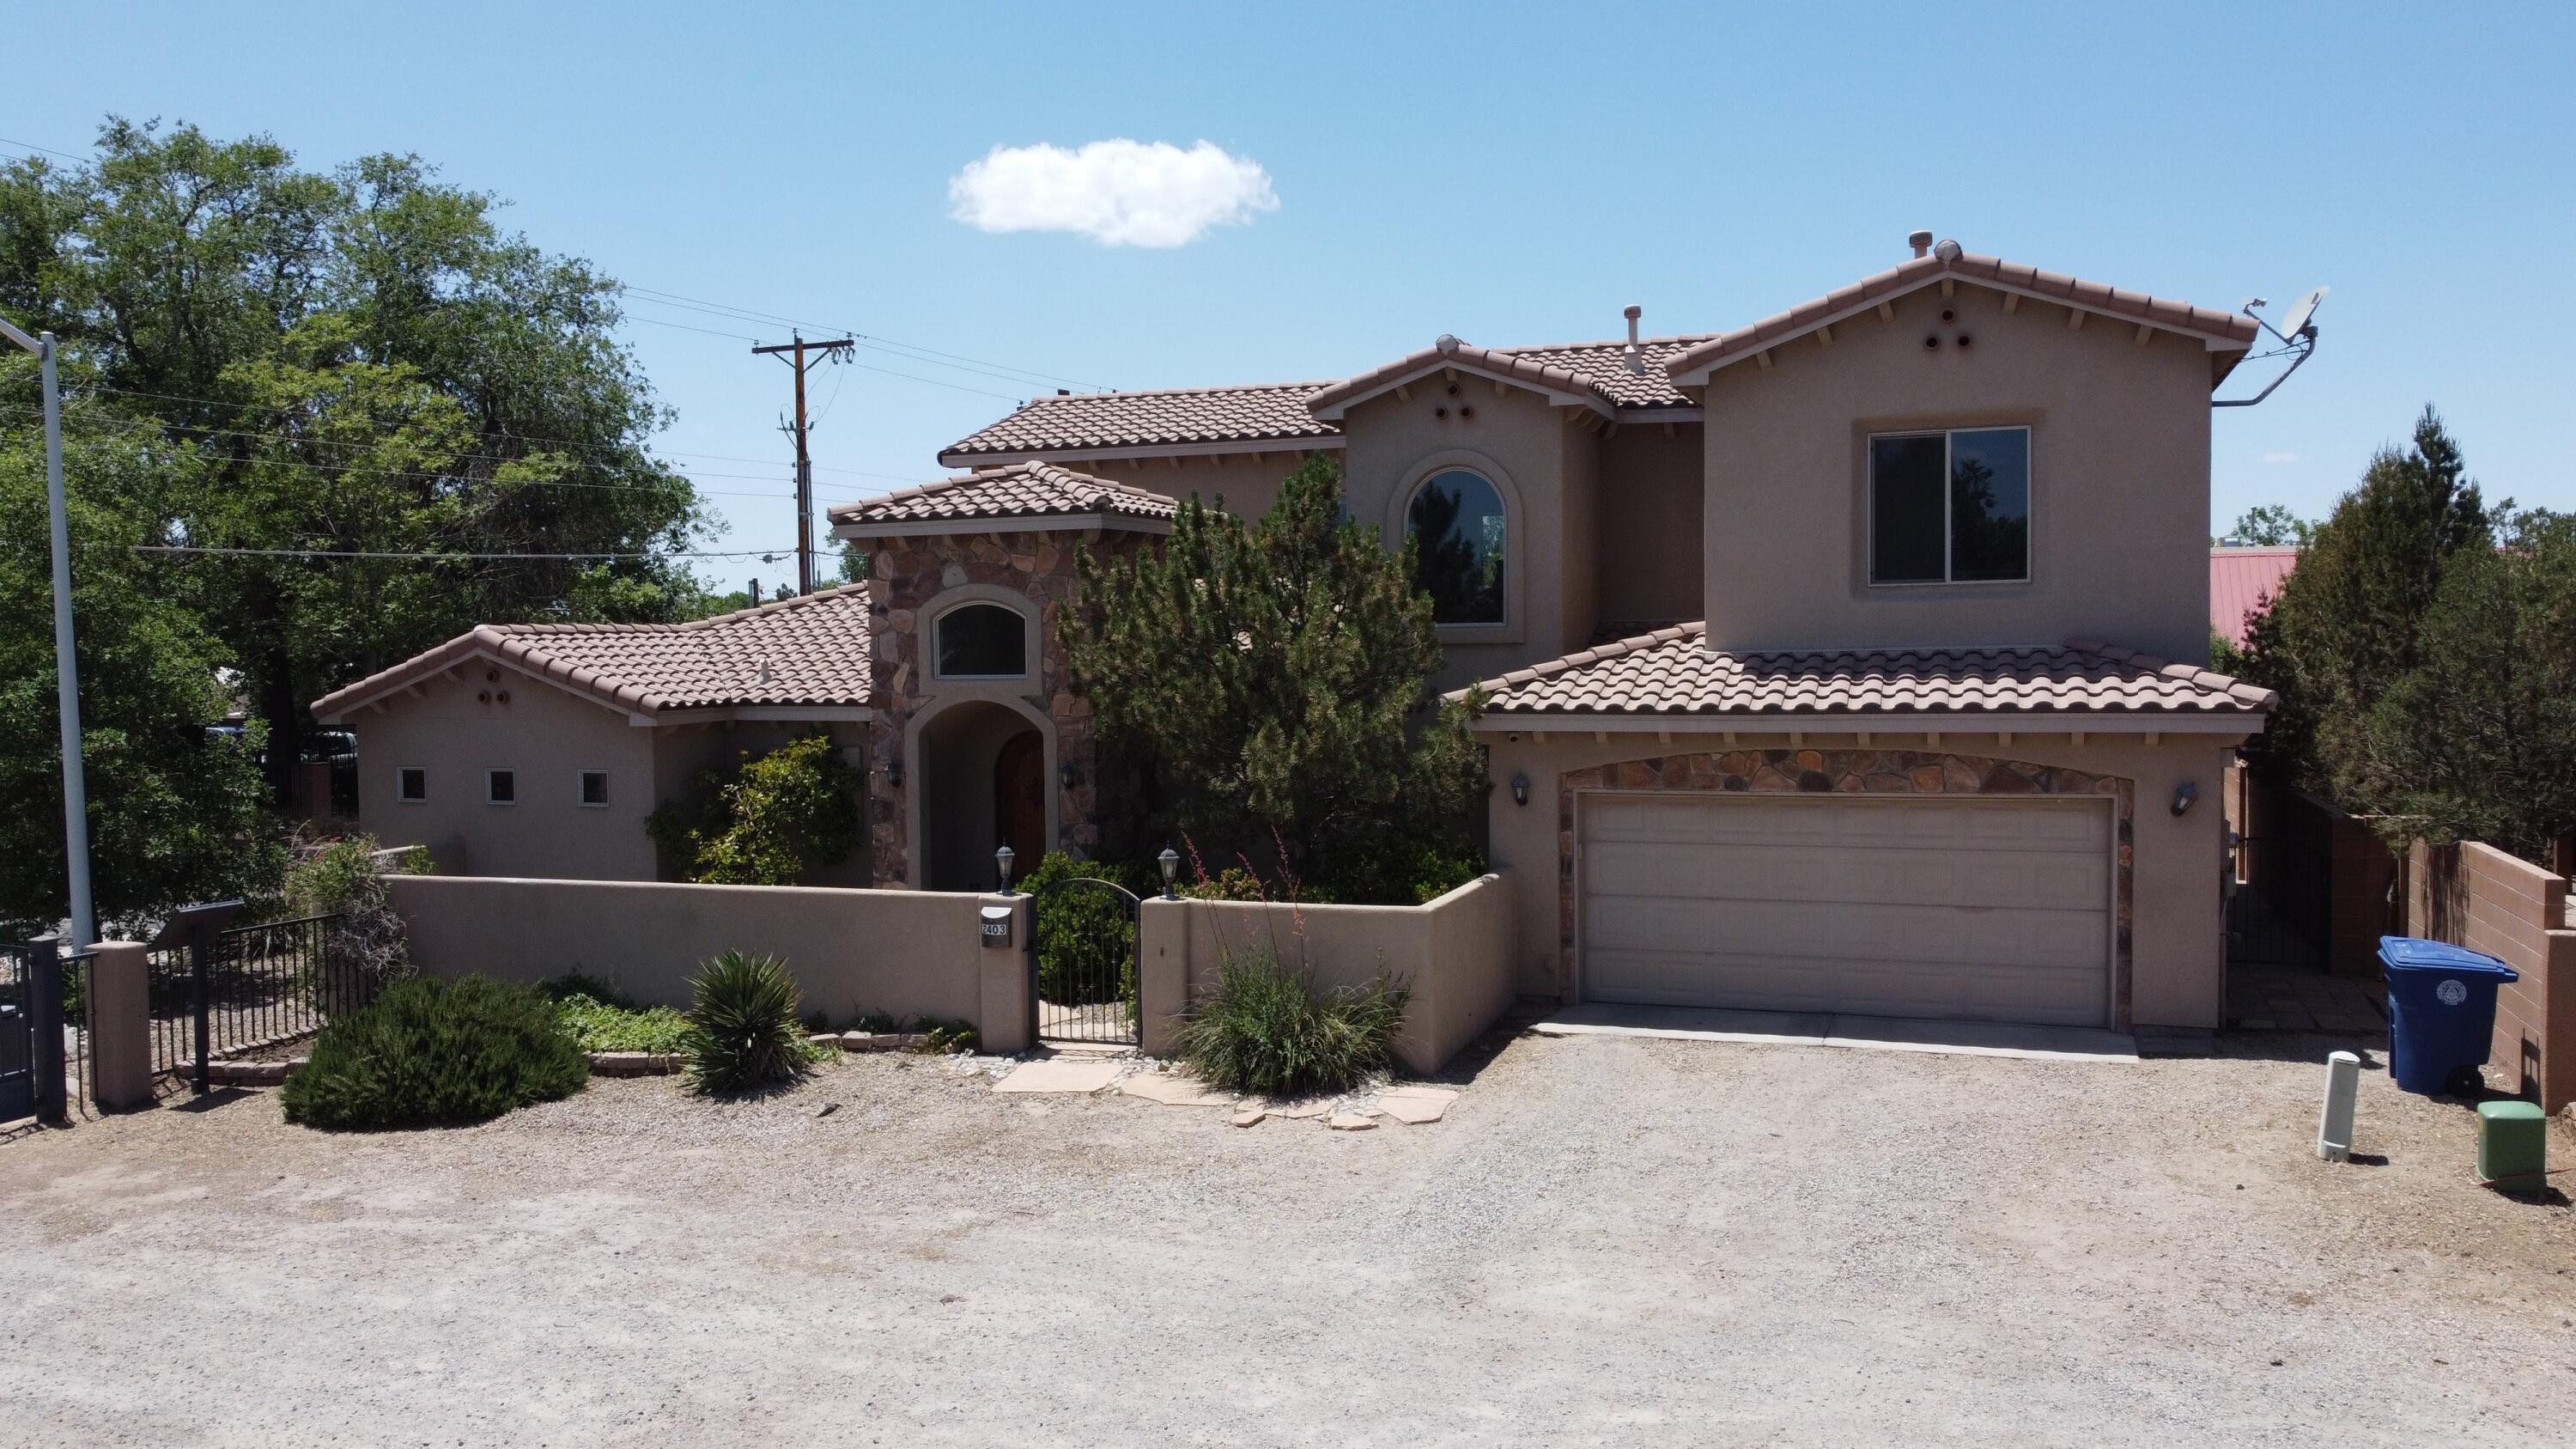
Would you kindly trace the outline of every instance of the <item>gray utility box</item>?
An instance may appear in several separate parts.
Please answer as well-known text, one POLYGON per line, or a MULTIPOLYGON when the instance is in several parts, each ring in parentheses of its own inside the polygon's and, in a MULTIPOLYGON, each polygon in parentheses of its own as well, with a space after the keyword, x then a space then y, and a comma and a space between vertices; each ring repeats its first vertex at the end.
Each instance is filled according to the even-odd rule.
POLYGON ((980 909, 979 932, 982 946, 993 949, 1007 949, 1013 945, 1013 920, 1016 910, 1011 906, 987 905, 980 909))

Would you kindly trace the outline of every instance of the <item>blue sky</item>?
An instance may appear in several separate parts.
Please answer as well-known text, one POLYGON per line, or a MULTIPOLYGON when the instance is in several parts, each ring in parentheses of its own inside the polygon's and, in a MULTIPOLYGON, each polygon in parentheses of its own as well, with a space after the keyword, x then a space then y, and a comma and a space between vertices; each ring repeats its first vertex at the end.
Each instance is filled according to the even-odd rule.
MULTIPOLYGON (((2576 47, 2576 6, 1981 6, 819 5, 123 5, 96 1, 18 13, 0 137, 85 152, 103 114, 190 120, 221 136, 266 131, 318 167, 378 149, 419 152, 454 181, 508 198, 507 222, 632 284, 1098 385, 1127 387, 1341 377, 1450 333, 1497 346, 1615 336, 1632 301, 1655 333, 1732 328, 1895 262, 1916 225, 2016 260, 2221 307, 2331 282, 2318 357, 2265 405, 2216 415, 2216 521, 2268 500, 2319 513, 2428 400, 2443 408, 2491 495, 2576 508, 2559 427, 2571 396, 2562 345, 2576 319, 2562 270, 2576 243, 2576 149, 2554 71, 2576 47), (1114 246, 1060 231, 985 232, 951 217, 950 180, 994 148, 1117 140, 1213 145, 1262 168, 1277 204, 1177 247, 1114 246)), ((732 548, 790 541, 784 368, 693 326, 779 341, 788 330, 637 300, 630 340, 677 419, 668 448, 717 496, 732 548)), ((828 502, 936 477, 935 451, 1049 384, 933 365, 914 353, 818 376, 818 488, 828 502)))

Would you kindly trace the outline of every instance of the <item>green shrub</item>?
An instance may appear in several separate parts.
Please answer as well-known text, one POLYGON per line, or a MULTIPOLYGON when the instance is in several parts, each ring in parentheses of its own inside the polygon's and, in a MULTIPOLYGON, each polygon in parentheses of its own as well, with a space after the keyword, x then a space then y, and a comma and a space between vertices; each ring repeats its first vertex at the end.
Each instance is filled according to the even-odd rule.
POLYGON ((682 1052, 688 1039, 690 1024, 681 1013, 670 1007, 637 1008, 576 993, 557 997, 554 1004, 561 1027, 584 1052, 638 1051, 666 1054, 682 1052))
POLYGON ((977 1027, 971 1022, 925 1017, 916 1020, 913 1027, 926 1036, 922 1051, 935 1054, 971 1053, 979 1049, 980 1039, 977 1027))
POLYGON ((692 1089, 706 1095, 737 1094, 796 1079, 821 1053, 812 1048, 802 1027, 798 987, 779 957, 728 951, 707 962, 692 984, 694 1003, 686 1018, 688 1029, 682 1050, 689 1060, 688 1075, 692 1089))
MULTIPOLYGON (((1127 900, 1114 891, 1098 886, 1075 886, 1040 895, 1036 905, 1035 941, 1041 998, 1056 1005, 1082 1005, 1134 999, 1135 922, 1127 900)), ((1134 874, 1105 861, 1083 861, 1061 851, 1049 852, 1020 885, 1034 894, 1055 883, 1078 879, 1105 879, 1134 890, 1134 874)))
POLYGON ((703 773, 690 800, 666 802, 651 813, 645 827, 666 860, 685 880, 705 883, 795 885, 810 870, 845 860, 861 844, 861 773, 841 759, 840 748, 829 735, 817 734, 800 738, 763 756, 744 752, 733 769, 703 773))
POLYGON ((1318 994, 1304 975, 1288 968, 1267 950, 1227 951, 1220 959, 1216 990, 1190 1007, 1177 1034, 1178 1053, 1203 1079, 1223 1089, 1283 1097, 1346 1090, 1385 1068, 1409 998, 1409 985, 1382 975, 1366 987, 1345 987, 1318 994))
POLYGON ((473 975, 452 982, 423 978, 396 981, 367 1006, 329 1022, 315 1042, 309 1061, 281 1090, 286 1120, 321 1129, 358 1130, 462 1124, 483 1121, 532 1102, 560 1099, 582 1088, 589 1071, 581 1050, 560 1028, 556 1005, 531 988, 473 975))

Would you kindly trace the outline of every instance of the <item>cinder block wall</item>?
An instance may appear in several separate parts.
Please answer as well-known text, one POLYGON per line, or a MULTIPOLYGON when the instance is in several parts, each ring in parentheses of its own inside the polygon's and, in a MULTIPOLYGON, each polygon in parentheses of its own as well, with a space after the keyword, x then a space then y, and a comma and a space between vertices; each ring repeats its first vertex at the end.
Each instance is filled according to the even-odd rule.
POLYGON ((2500 992, 2491 1060, 2516 1078, 2519 1090, 2553 1113, 2576 1100, 2576 931, 2566 926, 2568 879, 2482 843, 2470 842, 2453 847, 2414 845, 2409 860, 2408 934, 2447 941, 2496 957, 2521 974, 2500 992))

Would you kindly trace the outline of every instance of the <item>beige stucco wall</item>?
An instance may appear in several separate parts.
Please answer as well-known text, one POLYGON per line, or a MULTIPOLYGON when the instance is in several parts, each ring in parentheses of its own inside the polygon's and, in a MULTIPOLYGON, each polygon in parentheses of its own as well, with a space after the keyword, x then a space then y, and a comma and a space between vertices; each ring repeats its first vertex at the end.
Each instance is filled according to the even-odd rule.
POLYGON ((1498 395, 1489 381, 1461 372, 1454 396, 1436 373, 1413 384, 1409 400, 1387 393, 1354 407, 1346 418, 1346 489, 1352 517, 1379 526, 1391 546, 1402 537, 1404 516, 1414 485, 1440 467, 1466 466, 1493 480, 1504 497, 1510 521, 1506 567, 1507 622, 1500 626, 1443 626, 1446 664, 1434 683, 1443 690, 1563 654, 1588 643, 1594 610, 1589 587, 1593 556, 1592 487, 1598 443, 1535 394, 1515 386, 1498 395))
POLYGON ((1415 1072, 1432 1072, 1499 1017, 1514 999, 1515 919, 1511 886, 1499 875, 1486 875, 1422 906, 1324 906, 1148 899, 1140 907, 1139 940, 1143 1051, 1168 1054, 1176 1019, 1190 1001, 1213 988, 1220 960, 1227 951, 1264 950, 1307 973, 1317 990, 1365 985, 1383 974, 1407 979, 1412 995, 1394 1047, 1398 1061, 1415 1072))
MULTIPOLYGON (((2216 1028, 2225 994, 2221 886, 2225 821, 2218 795, 2236 736, 2168 735, 2152 746, 2134 738, 2015 735, 2007 746, 1994 735, 1944 734, 1939 752, 2020 761, 2127 779, 2134 783, 2132 965, 2133 1024, 2216 1028), (2181 818, 2169 813, 2174 790, 2187 780, 2197 786, 2200 801, 2181 818)), ((1580 991, 1579 962, 1562 959, 1560 937, 1558 779, 1566 771, 1608 763, 1687 753, 1789 748, 1787 735, 1739 733, 1733 745, 1720 735, 1677 732, 1667 744, 1650 734, 1552 734, 1543 742, 1527 731, 1516 737, 1492 733, 1491 860, 1514 884, 1520 991, 1571 998, 1580 991), (1521 773, 1529 778, 1529 804, 1515 806, 1510 781, 1521 773)), ((1801 749, 1926 749, 1925 737, 1917 733, 1873 735, 1866 745, 1851 733, 1802 735, 1801 749)))
POLYGON ((688 1006, 690 980, 703 961, 729 948, 782 956, 800 983, 805 1007, 840 1021, 865 1010, 975 1021, 989 1049, 1014 1050, 1025 1043, 1027 966, 1021 950, 984 949, 977 933, 980 906, 1010 903, 1020 915, 1017 946, 1029 941, 1024 903, 1029 899, 925 892, 429 876, 390 878, 393 902, 407 929, 412 958, 423 971, 447 978, 476 972, 531 984, 578 971, 603 979, 640 1004, 688 1006))
POLYGON ((1699 423, 1663 423, 1622 423, 1599 443, 1598 521, 1595 549, 1598 624, 1667 623, 1700 618, 1706 605, 1702 564, 1704 505, 1704 428, 1699 423))
MULTIPOLYGON (((653 728, 656 802, 691 798, 704 771, 733 768, 746 753, 757 758, 818 729, 831 735, 844 762, 863 774, 868 768, 868 723, 857 721, 811 722, 750 720, 710 722, 653 728)), ((810 871, 801 885, 862 887, 872 884, 866 832, 862 831, 859 845, 845 860, 810 871)), ((666 878, 671 872, 663 871, 643 878, 666 878)), ((480 874, 512 873, 477 869, 480 874)))
POLYGON ((2094 636, 2178 660, 2206 660, 2210 357, 2200 342, 2160 332, 2139 347, 2132 326, 2097 316, 2070 332, 2066 308, 2029 301, 2007 316, 2000 294, 1963 284, 1946 300, 1932 287, 1898 300, 1893 324, 1867 313, 1835 325, 1830 346, 1811 336, 1780 344, 1769 369, 1748 360, 1719 371, 1707 390, 1706 614, 1713 648, 1839 648, 1950 644, 2058 643, 2071 636, 2094 636), (2023 423, 2032 427, 2032 578, 2028 583, 1873 587, 1867 583, 1867 436, 1874 431, 2023 423), (1938 323, 1942 306, 1957 308, 1956 324, 1938 323), (1937 351, 1923 346, 1928 332, 1944 338, 1937 351), (1961 332, 1974 338, 1967 350, 1950 344, 1961 332))
POLYGON ((1089 461, 1076 458, 1063 462, 1068 468, 1184 499, 1196 494, 1210 508, 1218 507, 1247 518, 1266 513, 1275 501, 1282 482, 1306 460, 1306 452, 1274 451, 1263 453, 1089 461))
POLYGON ((385 700, 382 712, 357 711, 347 724, 359 742, 361 827, 387 844, 431 844, 481 874, 650 881, 656 862, 643 822, 658 801, 653 730, 630 725, 628 717, 501 664, 472 663, 461 668, 462 679, 435 677, 421 684, 421 696, 398 694, 385 700), (609 806, 589 809, 576 803, 579 770, 609 771, 609 806), (519 802, 505 807, 485 804, 485 770, 514 769, 519 802), (429 771, 429 800, 419 803, 400 802, 396 772, 406 766, 429 771))

